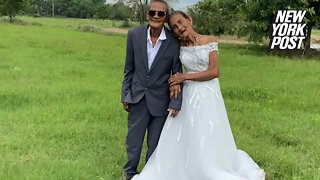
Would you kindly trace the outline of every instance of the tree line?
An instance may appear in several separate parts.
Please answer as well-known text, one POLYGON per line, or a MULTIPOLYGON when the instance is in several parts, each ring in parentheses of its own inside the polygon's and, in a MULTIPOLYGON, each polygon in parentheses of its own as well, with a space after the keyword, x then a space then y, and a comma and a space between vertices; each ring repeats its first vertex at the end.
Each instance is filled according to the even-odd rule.
MULTIPOLYGON (((220 35, 222 34, 243 36, 248 37, 250 41, 259 42, 264 38, 269 36, 270 29, 275 13, 279 10, 288 10, 292 9, 299 10, 307 10, 305 18, 307 39, 306 37, 305 46, 309 49, 312 28, 320 28, 320 0, 231 0, 203 0, 188 8, 187 12, 193 19, 194 25, 198 32, 204 34, 220 35)), ((143 25, 146 20, 146 13, 150 0, 118 0, 111 4, 106 4, 104 0, 0 0, 0 16, 5 15, 9 16, 11 20, 15 15, 19 14, 37 16, 58 16, 74 18, 89 18, 138 21, 143 25)), ((169 3, 178 0, 168 0, 169 3)))
POLYGON ((273 22, 274 16, 278 10, 306 10, 306 14, 303 23, 306 23, 306 40, 304 44, 307 50, 310 48, 311 33, 313 29, 320 29, 320 0, 203 0, 188 9, 189 14, 193 17, 194 24, 198 32, 205 34, 217 34, 215 35, 223 34, 243 36, 248 37, 250 41, 256 42, 260 42, 270 34, 270 26, 273 22))
POLYGON ((0 0, 0 15, 5 16, 9 16, 11 21, 15 15, 26 15, 38 17, 41 16, 58 16, 72 18, 91 18, 104 19, 127 20, 125 19, 133 20, 137 20, 136 13, 133 7, 130 6, 123 1, 118 1, 112 4, 106 4, 104 0, 0 0))
MULTIPOLYGON (((146 20, 146 13, 150 0, 114 0, 114 3, 107 4, 105 0, 0 0, 0 16, 9 16, 11 21, 15 15, 29 15, 37 17, 42 16, 57 16, 73 18, 92 18, 101 19, 124 20, 129 20, 138 21, 142 24, 144 24, 146 20)), ((175 2, 178 0, 166 0, 169 2, 175 2)))

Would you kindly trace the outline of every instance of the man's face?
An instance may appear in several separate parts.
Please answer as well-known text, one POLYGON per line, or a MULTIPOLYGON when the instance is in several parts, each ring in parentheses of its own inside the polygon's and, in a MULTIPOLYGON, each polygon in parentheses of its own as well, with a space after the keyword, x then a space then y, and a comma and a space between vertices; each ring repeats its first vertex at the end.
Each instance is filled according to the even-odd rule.
POLYGON ((148 11, 147 16, 148 22, 151 28, 153 28, 157 29, 162 28, 166 20, 166 16, 167 16, 166 12, 167 8, 165 4, 160 2, 153 2, 152 4, 151 2, 149 13, 148 11), (163 14, 164 12, 164 16, 163 14))

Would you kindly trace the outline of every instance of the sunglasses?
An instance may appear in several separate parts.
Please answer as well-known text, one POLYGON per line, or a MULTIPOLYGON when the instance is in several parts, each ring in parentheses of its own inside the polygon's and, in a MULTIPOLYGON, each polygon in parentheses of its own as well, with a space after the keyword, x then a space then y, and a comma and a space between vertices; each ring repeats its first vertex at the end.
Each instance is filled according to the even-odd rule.
POLYGON ((148 13, 149 16, 154 17, 157 13, 157 16, 161 18, 165 16, 167 13, 165 11, 161 11, 149 10, 148 13))

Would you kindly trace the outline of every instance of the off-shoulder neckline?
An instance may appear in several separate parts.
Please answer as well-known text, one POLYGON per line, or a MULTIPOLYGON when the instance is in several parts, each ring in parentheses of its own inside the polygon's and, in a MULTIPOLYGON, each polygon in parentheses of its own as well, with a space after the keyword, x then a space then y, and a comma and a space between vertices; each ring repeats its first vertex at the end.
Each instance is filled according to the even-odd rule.
POLYGON ((211 44, 219 44, 216 42, 209 42, 209 43, 201 45, 197 45, 187 46, 181 46, 181 48, 185 48, 194 47, 198 47, 207 46, 211 44))

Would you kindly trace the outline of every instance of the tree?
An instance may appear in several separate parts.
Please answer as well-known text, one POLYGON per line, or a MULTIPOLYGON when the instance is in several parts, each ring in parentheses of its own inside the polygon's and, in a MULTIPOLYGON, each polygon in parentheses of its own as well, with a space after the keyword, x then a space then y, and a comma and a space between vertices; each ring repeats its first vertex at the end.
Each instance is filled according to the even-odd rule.
POLYGON ((114 14, 113 12, 113 17, 110 19, 123 20, 133 19, 134 15, 134 10, 128 6, 127 6, 122 2, 118 2, 113 5, 114 14))
POLYGON ((146 15, 146 12, 148 5, 149 0, 119 0, 116 2, 120 3, 118 2, 122 3, 127 4, 134 9, 140 24, 140 25, 144 24, 146 15))
POLYGON ((41 15, 39 14, 44 14, 42 13, 44 8, 43 9, 44 3, 44 1, 42 0, 32 0, 32 2, 34 9, 34 15, 39 16, 41 15))
POLYGON ((110 4, 105 4, 98 6, 96 10, 96 12, 94 16, 94 18, 99 19, 112 19, 114 15, 114 9, 112 5, 110 4))
POLYGON ((11 22, 13 22, 13 17, 17 14, 19 10, 23 9, 23 0, 0 0, 0 15, 9 16, 11 22))
POLYGON ((37 16, 35 17, 42 16, 47 16, 54 15, 52 11, 55 8, 51 6, 54 0, 23 0, 24 4, 23 14, 24 13, 30 15, 37 16))
POLYGON ((24 11, 28 14, 30 15, 41 16, 57 16, 55 15, 62 16, 76 18, 91 18, 95 15, 97 10, 99 6, 101 6, 105 4, 105 0, 23 0, 25 5, 24 11))
POLYGON ((249 41, 250 40, 254 42, 258 42, 262 40, 262 38, 270 36, 269 35, 270 30, 270 26, 273 22, 274 14, 279 10, 288 10, 292 9, 297 10, 306 10, 305 20, 307 32, 306 33, 306 39, 304 45, 306 49, 310 49, 311 32, 313 27, 319 27, 320 15, 320 0, 286 0, 288 1, 278 0, 263 1, 259 0, 249 0, 242 10, 245 15, 247 23, 246 33, 249 37, 249 41))
POLYGON ((106 2, 103 0, 58 0, 61 1, 59 5, 58 7, 58 1, 56 0, 55 3, 56 9, 58 8, 59 15, 74 18, 91 18, 95 15, 97 7, 100 5, 104 4, 106 2))
POLYGON ((270 31, 270 27, 273 22, 274 15, 279 10, 288 10, 292 9, 297 10, 306 10, 307 12, 304 20, 306 24, 306 38, 304 45, 306 49, 310 49, 311 32, 313 28, 320 28, 320 0, 267 0, 269 1, 260 0, 202 0, 188 10, 190 15, 193 17, 195 27, 200 33, 209 34, 235 34, 249 37, 249 41, 257 42, 261 42, 264 38, 269 36, 270 31))
POLYGON ((213 34, 217 35, 224 34, 231 34, 229 35, 238 34, 241 32, 241 28, 245 25, 243 19, 244 19, 240 13, 240 8, 244 5, 244 0, 203 0, 188 9, 188 13, 193 19, 193 23, 196 29, 199 33, 206 34, 213 34))
POLYGON ((55 15, 55 9, 54 11, 55 7, 55 0, 51 0, 52 2, 52 14, 53 18, 55 15))
POLYGON ((304 9, 307 10, 306 16, 307 30, 307 35, 305 43, 305 47, 306 49, 310 49, 311 40, 311 36, 312 30, 314 27, 319 28, 320 26, 320 0, 309 0, 308 2, 304 1, 300 1, 305 4, 304 9))

